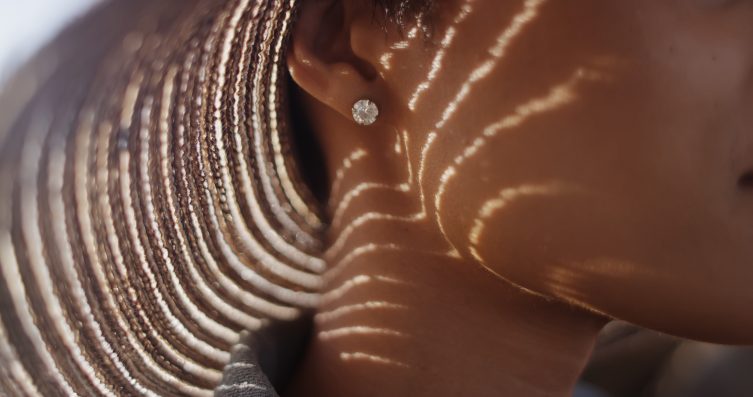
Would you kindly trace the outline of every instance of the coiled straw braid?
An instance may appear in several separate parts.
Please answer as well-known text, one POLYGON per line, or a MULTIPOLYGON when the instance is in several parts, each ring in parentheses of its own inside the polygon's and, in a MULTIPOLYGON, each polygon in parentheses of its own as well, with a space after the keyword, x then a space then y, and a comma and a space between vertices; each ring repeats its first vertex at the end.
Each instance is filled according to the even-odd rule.
MULTIPOLYGON (((291 319, 315 304, 324 264, 319 256, 322 221, 313 199, 300 182, 291 155, 284 61, 286 42, 297 0, 127 0, 106 3, 67 32, 27 68, 27 75, 49 70, 45 77, 36 77, 36 91, 9 129, 0 132, 0 395, 209 395, 217 383, 240 331, 257 329, 264 318, 291 319), (44 69, 51 56, 57 60, 54 67, 44 69)), ((3 101, 18 98, 11 90, 3 101)))

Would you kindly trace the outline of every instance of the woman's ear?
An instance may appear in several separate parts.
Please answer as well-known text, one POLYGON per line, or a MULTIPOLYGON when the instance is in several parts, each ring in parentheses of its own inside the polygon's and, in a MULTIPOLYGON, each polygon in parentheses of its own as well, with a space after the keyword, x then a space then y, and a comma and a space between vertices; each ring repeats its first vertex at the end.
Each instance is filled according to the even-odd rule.
MULTIPOLYGON (((364 23, 363 14, 367 12, 362 2, 338 0, 302 0, 299 18, 293 31, 292 44, 287 59, 288 67, 293 79, 301 89, 326 106, 347 118, 351 118, 351 108, 356 101, 362 98, 367 98, 380 102, 381 81, 373 63, 356 55, 362 52, 354 44, 360 46, 365 44, 351 40, 355 24, 364 23)), ((371 39, 385 41, 384 34, 377 34, 371 39)), ((375 31, 380 28, 374 26, 375 31)))

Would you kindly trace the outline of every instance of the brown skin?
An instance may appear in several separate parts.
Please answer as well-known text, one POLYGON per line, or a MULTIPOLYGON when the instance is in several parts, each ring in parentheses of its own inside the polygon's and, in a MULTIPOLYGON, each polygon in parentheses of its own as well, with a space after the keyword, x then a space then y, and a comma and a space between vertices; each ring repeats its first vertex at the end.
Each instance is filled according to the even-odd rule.
POLYGON ((288 62, 325 155, 330 180, 341 180, 330 198, 331 214, 339 214, 330 231, 328 290, 334 290, 357 275, 370 276, 369 281, 323 300, 320 314, 340 308, 339 316, 318 315, 316 336, 299 377, 287 395, 326 396, 475 395, 568 396, 603 324, 615 318, 678 336, 722 343, 753 344, 753 288, 753 189, 745 179, 753 170, 753 1, 682 0, 591 0, 530 2, 530 19, 519 19, 511 39, 469 88, 445 122, 439 122, 474 70, 494 57, 488 51, 524 6, 524 1, 475 0, 467 17, 459 25, 435 77, 412 111, 411 98, 432 68, 443 39, 465 1, 441 1, 430 41, 400 35, 393 26, 384 35, 369 7, 359 1, 322 0, 304 2, 288 62), (353 123, 350 114, 352 103, 365 96, 381 106, 379 122, 366 128, 353 123), (351 190, 368 181, 386 186, 366 188, 338 212, 351 190), (469 156, 461 155, 484 131, 491 132, 469 156), (367 155, 344 167, 344 160, 359 148, 367 155), (404 150, 395 151, 396 140, 404 135, 404 150), (503 128, 486 128, 502 120, 503 128))

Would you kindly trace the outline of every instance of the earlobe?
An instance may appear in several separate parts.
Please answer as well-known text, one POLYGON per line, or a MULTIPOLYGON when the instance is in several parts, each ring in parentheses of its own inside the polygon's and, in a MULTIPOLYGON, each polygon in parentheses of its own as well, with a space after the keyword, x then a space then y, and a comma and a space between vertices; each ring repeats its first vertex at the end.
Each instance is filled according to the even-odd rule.
POLYGON ((366 61, 357 57, 351 46, 351 34, 354 8, 347 8, 346 3, 341 0, 322 0, 320 1, 304 1, 301 5, 300 15, 293 32, 291 47, 287 57, 288 68, 294 81, 301 89, 320 102, 348 119, 352 119, 353 104, 359 99, 365 97, 374 97, 377 89, 372 66, 366 61))

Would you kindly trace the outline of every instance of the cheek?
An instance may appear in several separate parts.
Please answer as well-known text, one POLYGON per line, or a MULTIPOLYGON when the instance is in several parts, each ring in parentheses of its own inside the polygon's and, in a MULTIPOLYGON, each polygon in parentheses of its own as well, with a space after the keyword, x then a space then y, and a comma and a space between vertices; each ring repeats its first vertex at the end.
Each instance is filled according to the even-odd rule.
MULTIPOLYGON (((753 278, 753 220, 747 228, 733 226, 737 223, 730 214, 730 192, 735 180, 729 177, 729 135, 717 109, 703 96, 688 97, 658 88, 653 79, 658 72, 640 68, 620 85, 578 91, 579 100, 488 141, 471 161, 458 170, 459 177, 448 184, 441 212, 446 230, 459 251, 516 284, 664 330, 676 324, 693 325, 685 320, 702 312, 678 314, 678 302, 695 302, 696 297, 727 307, 727 315, 735 315, 741 304, 751 304, 752 293, 734 296, 729 291, 745 291, 747 282, 753 278), (646 294, 664 299, 666 306, 641 301, 646 294), (673 323, 659 323, 672 317, 673 323)), ((707 305, 705 314, 719 316, 718 310, 707 305)), ((696 332, 678 328, 671 332, 696 332)))
MULTIPOLYGON (((684 159, 704 166, 694 168, 691 163, 685 168, 706 173, 695 176, 696 181, 714 185, 714 191, 729 193, 743 172, 744 164, 750 162, 752 152, 745 153, 753 138, 753 22, 753 3, 746 1, 698 1, 691 5, 674 10, 667 7, 656 7, 655 12, 647 13, 641 23, 641 30, 646 31, 641 46, 641 66, 647 70, 647 98, 655 103, 658 114, 673 127, 663 132, 665 145, 684 140, 688 149, 684 159)), ((681 159, 676 154, 667 157, 681 159)))
POLYGON ((670 113, 673 109, 660 110, 656 104, 646 98, 644 84, 637 80, 596 88, 584 87, 573 92, 574 101, 529 119, 524 123, 487 139, 470 160, 456 170, 462 177, 455 178, 447 188, 450 197, 463 197, 456 210, 465 231, 484 203, 504 191, 522 186, 555 183, 619 201, 625 199, 623 211, 633 211, 637 208, 653 208, 656 212, 676 205, 692 185, 698 186, 699 170, 708 169, 702 157, 706 148, 700 138, 702 134, 689 128, 690 123, 671 120, 670 113))
MULTIPOLYGON (((600 59, 612 59, 607 79, 578 85, 571 101, 530 118, 485 141, 444 186, 437 215, 447 237, 464 256, 472 258, 508 280, 532 290, 569 300, 637 323, 670 332, 709 339, 740 338, 746 332, 753 335, 753 319, 746 318, 743 325, 733 323, 753 300, 753 292, 746 286, 753 278, 753 217, 745 226, 738 216, 744 212, 732 199, 739 175, 733 172, 731 156, 741 135, 752 136, 753 124, 740 118, 740 114, 750 115, 752 65, 740 41, 684 23, 651 2, 642 2, 649 15, 631 30, 614 32, 608 43, 594 42, 578 51, 563 41, 564 58, 553 68, 524 57, 512 57, 504 70, 486 81, 488 87, 507 87, 503 95, 489 91, 487 98, 474 93, 476 117, 459 117, 455 131, 472 131, 471 142, 487 125, 485 117, 495 119, 504 110, 517 109, 517 98, 535 86, 538 96, 575 66, 582 65, 583 52, 605 54, 600 59), (734 328, 744 333, 723 335, 734 328)), ((443 160, 452 159, 467 142, 444 137, 440 142, 443 160)), ((434 186, 427 185, 427 194, 432 194, 434 186)), ((543 48, 529 44, 519 48, 543 48)))
POLYGON ((639 178, 624 179, 624 175, 615 176, 615 180, 563 178, 553 170, 548 174, 519 169, 515 172, 490 172, 492 161, 487 166, 479 163, 473 178, 464 178, 451 188, 443 214, 447 216, 446 230, 462 253, 514 284, 648 327, 684 336, 723 341, 737 341, 753 332, 753 322, 746 316, 744 324, 734 322, 753 304, 753 293, 748 286, 753 277, 753 228, 748 227, 747 232, 730 227, 729 222, 689 195, 678 194, 674 189, 639 178))

